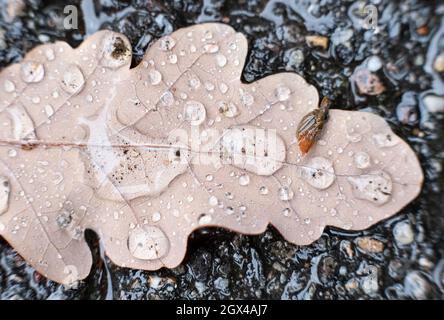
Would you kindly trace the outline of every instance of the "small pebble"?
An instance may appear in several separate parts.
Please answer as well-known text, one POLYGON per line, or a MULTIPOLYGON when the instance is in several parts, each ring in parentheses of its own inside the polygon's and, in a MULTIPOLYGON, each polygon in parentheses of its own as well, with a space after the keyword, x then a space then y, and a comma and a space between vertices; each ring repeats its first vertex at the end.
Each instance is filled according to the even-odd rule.
POLYGON ((8 23, 12 22, 16 17, 24 15, 26 4, 24 0, 8 0, 6 6, 6 10, 5 21, 8 23))
POLYGON ((361 278, 360 280, 360 284, 361 288, 367 295, 372 296, 376 294, 379 290, 378 275, 378 269, 376 266, 370 265, 365 268, 368 275, 361 278))
POLYGON ((420 257, 418 260, 418 264, 424 269, 431 270, 434 266, 433 262, 431 261, 426 257, 420 257))
POLYGON ((311 35, 313 36, 306 36, 305 39, 308 46, 313 47, 319 47, 325 50, 327 49, 328 45, 328 38, 323 36, 315 35, 311 35))
POLYGON ((297 68, 302 64, 304 60, 304 56, 303 51, 298 49, 294 50, 293 49, 288 51, 285 54, 285 59, 287 63, 286 68, 287 70, 291 70, 295 68, 297 68))
POLYGON ((397 105, 396 110, 396 115, 399 121, 404 124, 413 125, 417 123, 419 116, 418 117, 417 98, 417 94, 412 91, 406 91, 402 96, 401 102, 397 105))
POLYGON ((378 280, 378 279, 377 275, 372 274, 361 278, 361 287, 364 292, 366 294, 371 296, 377 293, 379 289, 378 280))
POLYGON ((434 62, 433 65, 434 70, 439 73, 444 72, 444 54, 441 54, 436 57, 434 62))
POLYGON ((342 45, 349 46, 350 44, 349 40, 353 37, 354 33, 353 29, 348 29, 336 28, 331 37, 331 42, 335 45, 344 44, 342 45))
POLYGON ((430 290, 430 284, 423 276, 419 271, 412 271, 408 273, 404 281, 404 285, 405 291, 411 298, 421 300, 426 299, 430 290))
POLYGON ((356 291, 359 286, 359 281, 355 278, 351 278, 353 279, 348 280, 346 284, 345 285, 346 290, 351 293, 355 291, 356 291))
POLYGON ((429 112, 434 113, 440 113, 444 112, 444 97, 440 96, 432 95, 428 95, 424 97, 423 101, 424 105, 429 112))
POLYGON ((368 237, 361 237, 357 239, 357 244, 360 249, 366 253, 380 253, 382 252, 384 248, 384 244, 380 241, 379 240, 368 237))
POLYGON ((377 56, 371 56, 367 61, 367 67, 369 71, 374 72, 378 71, 382 67, 382 63, 381 59, 377 56))
POLYGON ((5 31, 2 29, 0 29, 0 50, 4 50, 8 47, 7 46, 5 39, 5 31))
POLYGON ((342 240, 340 244, 340 249, 341 251, 345 256, 349 258, 353 258, 354 254, 352 247, 352 246, 351 242, 347 240, 342 240))
POLYGON ((404 270, 403 266, 405 266, 405 264, 403 264, 403 262, 398 259, 393 259, 395 260, 391 260, 388 267, 388 273, 390 277, 396 280, 399 280, 404 274, 404 270))
POLYGON ((378 95, 382 93, 386 90, 385 86, 382 83, 377 75, 370 72, 368 68, 359 67, 355 69, 353 76, 352 74, 352 79, 356 85, 359 92, 361 94, 372 96, 378 95))
POLYGON ((409 222, 405 221, 401 221, 396 224, 393 230, 393 234, 396 242, 398 246, 403 246, 411 244, 414 240, 414 233, 411 226, 409 222))

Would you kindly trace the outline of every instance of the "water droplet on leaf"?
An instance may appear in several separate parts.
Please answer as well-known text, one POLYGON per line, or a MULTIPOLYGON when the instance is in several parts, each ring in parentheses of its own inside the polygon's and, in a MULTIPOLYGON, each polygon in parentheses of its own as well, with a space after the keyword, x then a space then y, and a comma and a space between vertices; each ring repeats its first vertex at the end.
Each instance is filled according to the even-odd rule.
POLYGON ((36 139, 35 132, 34 123, 25 109, 22 105, 13 105, 7 109, 12 118, 13 122, 13 135, 16 140, 27 140, 32 139, 30 140, 36 139))
POLYGON ((153 216, 151 217, 153 222, 159 222, 161 218, 161 216, 160 212, 155 212, 151 215, 153 216))
POLYGON ((175 39, 170 36, 166 36, 162 38, 161 37, 159 44, 160 42, 160 49, 163 51, 169 51, 173 49, 176 44, 176 43, 175 39))
POLYGON ((26 61, 21 64, 21 78, 27 83, 36 83, 42 81, 44 77, 45 73, 44 67, 43 64, 37 62, 31 61, 26 61))
POLYGON ((204 122, 206 117, 206 110, 203 104, 197 101, 187 101, 185 104, 184 117, 186 121, 190 122, 191 125, 196 126, 197 126, 204 122))
POLYGON ((222 68, 223 67, 227 64, 227 59, 224 55, 220 54, 219 53, 216 57, 216 61, 218 66, 222 68))
POLYGON ((370 156, 365 152, 357 152, 354 156, 354 162, 357 168, 362 169, 364 169, 370 166, 370 156))
POLYGON ((150 70, 148 74, 149 80, 152 85, 158 85, 162 80, 162 74, 158 71, 154 69, 152 70, 150 70))
POLYGON ((10 93, 15 91, 15 84, 11 81, 9 80, 5 80, 4 84, 4 88, 5 92, 10 93))
POLYGON ((201 214, 198 220, 199 225, 206 225, 210 223, 211 223, 212 219, 212 217, 211 216, 206 214, 202 214, 202 216, 201 214))
POLYGON ((212 206, 216 206, 218 205, 218 201, 217 197, 213 196, 211 196, 208 201, 209 205, 212 206))
POLYGON ((259 193, 262 195, 267 195, 269 193, 269 189, 265 186, 261 186, 259 190, 259 193))
POLYGON ((291 92, 291 90, 287 87, 282 86, 277 88, 276 87, 275 94, 276 98, 280 101, 285 101, 289 99, 291 92))
POLYGON ((335 179, 335 176, 332 162, 328 159, 321 157, 315 157, 310 159, 307 163, 300 167, 299 171, 300 177, 304 179, 308 183, 312 186, 320 190, 325 189, 331 186, 335 179))
POLYGON ((376 205, 382 205, 386 203, 390 199, 392 190, 392 182, 391 178, 388 174, 383 171, 376 171, 369 174, 358 176, 352 176, 347 178, 348 182, 351 184, 354 196, 359 199, 366 200, 376 205))
POLYGON ((85 81, 84 76, 82 72, 78 66, 74 64, 70 64, 67 68, 63 74, 63 76, 61 80, 61 86, 63 90, 72 95, 77 94, 82 90, 85 84, 85 81))
POLYGON ((385 147, 391 147, 397 145, 399 141, 399 138, 394 135, 390 133, 386 133, 386 134, 383 133, 373 134, 373 141, 375 145, 382 148, 385 147))
POLYGON ((164 232, 159 228, 155 226, 146 226, 142 227, 138 226, 130 231, 128 239, 128 248, 130 252, 135 258, 143 260, 155 260, 160 258, 164 256, 168 253, 169 247, 169 241, 164 232))
POLYGON ((242 186, 246 186, 250 183, 250 179, 249 175, 245 174, 242 174, 239 178, 239 184, 242 186))
POLYGON ((287 201, 291 200, 294 196, 294 192, 293 191, 290 187, 286 186, 282 186, 284 187, 280 187, 278 190, 279 199, 282 201, 287 201))
POLYGON ((52 106, 48 104, 46 106, 45 104, 44 110, 47 116, 47 117, 51 117, 54 113, 54 110, 52 106))

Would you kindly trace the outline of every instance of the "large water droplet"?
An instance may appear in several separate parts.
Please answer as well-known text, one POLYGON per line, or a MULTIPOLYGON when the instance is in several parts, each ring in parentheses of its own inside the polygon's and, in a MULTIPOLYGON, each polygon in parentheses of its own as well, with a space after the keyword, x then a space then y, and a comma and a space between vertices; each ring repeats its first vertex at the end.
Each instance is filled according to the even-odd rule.
POLYGON ((130 252, 135 258, 143 260, 155 260, 160 258, 164 256, 168 253, 169 249, 169 241, 164 232, 159 228, 155 226, 146 226, 142 227, 138 226, 130 231, 128 239, 128 248, 130 252))
POLYGON ((225 55, 219 54, 217 55, 216 56, 216 61, 218 66, 222 68, 223 67, 227 64, 227 57, 226 59, 225 55))
POLYGON ((0 176, 0 215, 4 214, 8 209, 9 205, 10 185, 9 180, 8 178, 4 176, 0 176))
POLYGON ((328 159, 321 157, 314 157, 309 160, 302 166, 298 170, 300 177, 304 179, 308 183, 312 186, 318 189, 325 189, 331 186, 335 179, 334 169, 332 162, 328 159))
POLYGON ((383 205, 390 199, 392 190, 392 182, 391 178, 388 174, 383 171, 376 171, 369 174, 358 176, 348 177, 347 180, 351 184, 353 191, 354 196, 359 199, 366 200, 376 205, 383 205))
POLYGON ((23 140, 36 139, 34 124, 28 113, 22 105, 14 105, 6 109, 11 116, 13 121, 13 135, 16 140, 23 140))
POLYGON ((354 156, 354 162, 357 168, 362 169, 364 169, 370 166, 370 156, 365 152, 357 152, 354 156))
POLYGON ((5 92, 10 93, 15 91, 15 84, 11 81, 9 80, 5 80, 4 84, 4 88, 5 92))
POLYGON ((275 95, 278 100, 282 102, 283 101, 285 101, 289 99, 291 92, 291 91, 288 87, 282 86, 281 86, 275 89, 275 95))
POLYGON ((197 126, 204 122, 206 117, 206 110, 203 104, 197 101, 187 101, 185 104, 184 116, 185 120, 190 122, 191 125, 196 126, 197 126))
POLYGON ((43 64, 42 64, 38 62, 30 61, 26 61, 21 64, 21 79, 27 83, 35 83, 39 82, 44 79, 45 72, 43 64))
POLYGON ((158 71, 154 69, 151 69, 148 74, 149 80, 152 85, 158 85, 162 80, 162 74, 158 71))
POLYGON ((74 64, 70 64, 67 68, 63 74, 63 76, 60 83, 63 90, 72 95, 77 94, 82 90, 85 84, 85 81, 84 76, 82 72, 78 66, 74 64))
POLYGON ((248 174, 241 174, 243 175, 239 176, 239 184, 242 186, 247 186, 250 182, 250 178, 248 174))
POLYGON ((294 196, 294 193, 292 189, 287 186, 283 186, 278 189, 278 195, 280 200, 283 201, 287 201, 291 200, 294 196))
POLYGON ((397 145, 399 142, 399 138, 393 134, 389 133, 379 133, 373 135, 373 141, 376 146, 381 147, 391 147, 397 145))

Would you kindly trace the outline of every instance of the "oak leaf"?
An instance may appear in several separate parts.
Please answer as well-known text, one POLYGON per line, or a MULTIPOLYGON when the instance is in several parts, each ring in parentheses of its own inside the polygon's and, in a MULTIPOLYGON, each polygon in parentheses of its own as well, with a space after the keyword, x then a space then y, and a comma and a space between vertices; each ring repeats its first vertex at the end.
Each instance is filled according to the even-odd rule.
POLYGON ((91 254, 84 238, 84 229, 92 229, 98 234, 110 259, 120 266, 150 270, 178 266, 185 254, 188 235, 195 229, 204 226, 218 226, 247 234, 260 234, 270 224, 274 225, 288 241, 302 245, 318 239, 326 225, 356 230, 365 228, 396 213, 418 195, 424 177, 415 154, 406 143, 393 133, 382 118, 371 113, 331 110, 319 139, 306 156, 299 152, 295 131, 302 117, 319 106, 316 89, 295 73, 279 73, 249 84, 240 81, 248 46, 244 36, 224 24, 210 23, 181 29, 153 43, 140 64, 130 70, 131 46, 125 36, 109 31, 98 31, 75 49, 63 42, 41 45, 29 52, 22 62, 5 68, 0 74, 0 234, 30 263, 42 274, 59 283, 71 283, 87 276, 91 267, 91 254))

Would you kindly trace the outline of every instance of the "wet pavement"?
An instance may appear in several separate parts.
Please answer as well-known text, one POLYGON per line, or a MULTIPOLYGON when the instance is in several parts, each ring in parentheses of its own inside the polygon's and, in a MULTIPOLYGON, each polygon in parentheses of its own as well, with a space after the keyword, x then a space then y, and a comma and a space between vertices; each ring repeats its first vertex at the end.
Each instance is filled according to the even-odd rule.
POLYGON ((27 0, 24 7, 8 8, 6 0, 0 0, 0 67, 19 61, 27 51, 41 43, 63 39, 75 47, 88 35, 100 29, 109 29, 124 33, 133 45, 133 66, 137 64, 152 41, 177 29, 197 23, 215 21, 227 23, 247 37, 250 48, 242 80, 250 82, 281 71, 295 71, 317 87, 321 96, 325 95, 334 100, 334 109, 367 110, 383 116, 390 124, 393 130, 410 144, 418 154, 426 176, 422 195, 397 215, 363 232, 349 232, 328 228, 319 240, 308 246, 296 246, 288 243, 271 227, 261 236, 246 236, 219 229, 204 229, 194 232, 189 240, 187 255, 182 265, 174 269, 148 272, 117 267, 105 258, 97 236, 91 232, 87 234, 95 262, 90 276, 73 287, 68 288, 45 279, 22 260, 6 242, 0 239, 0 299, 215 299, 243 298, 258 299, 442 299, 444 295, 444 213, 442 207, 444 181, 442 171, 444 151, 444 6, 437 1, 400 1, 378 0, 364 2, 354 1, 222 1, 206 0, 202 2, 180 1, 145 1, 84 0, 71 2, 79 9, 79 30, 65 30, 63 6, 59 1, 27 0), (370 3, 376 10, 375 21, 368 21, 362 8, 370 3))

